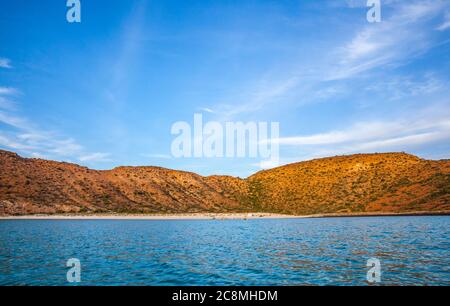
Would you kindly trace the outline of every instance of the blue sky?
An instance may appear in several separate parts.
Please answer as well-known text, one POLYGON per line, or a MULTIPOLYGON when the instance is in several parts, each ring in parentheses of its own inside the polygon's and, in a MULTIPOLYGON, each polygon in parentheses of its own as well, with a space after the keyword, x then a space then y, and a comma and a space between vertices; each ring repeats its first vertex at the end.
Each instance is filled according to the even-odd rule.
POLYGON ((197 172, 204 175, 227 174, 245 177, 259 170, 259 161, 251 158, 172 158, 170 148, 174 137, 170 132, 172 124, 178 121, 192 122, 194 113, 203 113, 205 121, 280 121, 280 155, 282 164, 326 156, 370 152, 404 151, 432 159, 450 158, 450 1, 438 0, 382 1, 382 23, 368 23, 366 0, 306 1, 208 1, 163 1, 81 0, 82 23, 67 23, 65 0, 13 1, 0 0, 0 148, 17 152, 22 155, 71 162, 98 169, 109 169, 119 165, 154 165, 197 172))

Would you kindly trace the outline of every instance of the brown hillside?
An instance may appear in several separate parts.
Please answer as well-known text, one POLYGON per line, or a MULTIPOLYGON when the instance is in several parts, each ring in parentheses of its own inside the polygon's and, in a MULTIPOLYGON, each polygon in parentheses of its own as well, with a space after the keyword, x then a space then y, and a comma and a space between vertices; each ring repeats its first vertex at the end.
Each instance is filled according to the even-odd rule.
POLYGON ((204 177, 193 173, 154 167, 121 167, 106 171, 98 171, 72 164, 36 159, 23 158, 14 153, 0 150, 0 215, 8 215, 73 213, 157 213, 216 212, 237 212, 254 211, 299 214, 367 212, 397 212, 450 210, 450 161, 427 161, 411 155, 399 153, 381 154, 366 154, 327 158, 298 163, 260 172, 245 180, 227 176, 216 176, 204 177))
POLYGON ((386 154, 363 154, 326 158, 292 164, 274 169, 259 172, 248 179, 249 187, 254 204, 264 210, 268 209, 278 212, 302 214, 340 213, 363 212, 401 212, 450 210, 450 161, 428 161, 405 153, 388 153, 386 154))
MULTIPOLYGON (((227 196, 226 185, 223 181, 205 178, 197 174, 154 167, 121 167, 108 171, 98 171, 72 164, 36 159, 29 159, 21 158, 16 154, 0 150, 0 214, 7 215, 17 214, 56 213, 155 213, 244 211, 249 209, 227 196)), ((229 178, 230 181, 240 180, 229 178)))

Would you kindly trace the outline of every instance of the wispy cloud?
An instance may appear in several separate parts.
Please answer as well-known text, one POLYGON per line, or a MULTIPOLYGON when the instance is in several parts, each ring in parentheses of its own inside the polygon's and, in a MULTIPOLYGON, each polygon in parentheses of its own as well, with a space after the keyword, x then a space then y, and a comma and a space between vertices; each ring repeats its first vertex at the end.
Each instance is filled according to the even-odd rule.
POLYGON ((105 153, 88 153, 84 147, 71 138, 61 137, 59 133, 46 131, 38 128, 31 123, 26 119, 9 115, 0 112, 0 122, 10 126, 14 130, 8 130, 0 131, 0 146, 8 149, 20 151, 33 157, 43 157, 67 161, 72 159, 76 159, 82 162, 103 162, 112 161, 107 157, 111 154, 105 153))
POLYGON ((0 112, 0 122, 13 127, 16 128, 25 130, 30 129, 28 121, 26 119, 12 115, 8 113, 1 111, 0 112))
POLYGON ((439 134, 444 136, 448 136, 450 125, 450 120, 440 120, 440 121, 429 123, 421 123, 405 121, 403 122, 385 122, 381 121, 375 122, 361 122, 354 124, 351 128, 344 130, 339 130, 323 133, 305 136, 290 137, 280 138, 274 141, 282 145, 329 145, 351 143, 361 142, 368 143, 390 143, 390 139, 400 139, 417 135, 424 135, 439 134))
POLYGON ((145 15, 147 5, 145 1, 138 1, 133 6, 132 11, 123 26, 123 32, 118 43, 120 47, 110 60, 111 61, 109 69, 110 73, 111 81, 105 92, 105 95, 107 99, 112 105, 116 111, 121 108, 128 94, 132 72, 131 67, 138 62, 139 54, 142 44, 142 39, 144 35, 145 15))
MULTIPOLYGON (((450 1, 437 1, 421 0, 403 1, 391 0, 383 2, 383 7, 389 6, 389 14, 385 14, 381 23, 373 24, 367 23, 359 30, 355 32, 350 40, 338 42, 327 53, 317 57, 311 57, 311 62, 292 61, 291 67, 279 75, 269 73, 263 76, 260 81, 243 89, 238 96, 230 99, 230 103, 222 103, 208 108, 218 115, 222 115, 224 120, 242 115, 266 110, 273 106, 279 106, 290 102, 294 105, 302 105, 315 102, 320 102, 335 98, 347 92, 346 82, 354 80, 373 72, 383 73, 381 69, 393 70, 397 67, 405 65, 443 43, 434 36, 433 22, 441 17, 446 8, 450 8, 450 1)), ((424 93, 428 90, 436 90, 435 86, 441 86, 438 82, 432 83, 438 79, 430 77, 430 79, 414 82, 421 87, 407 89, 405 84, 400 84, 402 88, 410 92, 403 95, 424 93)), ((367 1, 350 0, 345 2, 337 1, 334 5, 347 6, 362 10, 367 1)), ((370 80, 372 84, 384 82, 382 78, 370 80)), ((400 90, 395 90, 399 94, 396 98, 400 98, 400 90)))
POLYGON ((19 92, 16 88, 8 87, 1 87, 0 85, 0 95, 15 95, 19 93, 19 92))
POLYGON ((445 18, 442 24, 439 25, 436 29, 440 31, 444 31, 450 28, 450 12, 447 12, 445 16, 445 18))
POLYGON ((83 155, 79 157, 79 160, 83 162, 104 162, 111 161, 110 157, 109 159, 110 154, 108 153, 102 153, 99 152, 90 154, 86 155, 83 155))
POLYGON ((0 130, 0 146, 5 147, 9 149, 25 151, 33 150, 34 148, 23 143, 15 141, 15 140, 5 135, 4 136, 0 130))
POLYGON ((58 140, 53 139, 52 138, 50 142, 53 146, 48 149, 48 152, 55 154, 59 156, 68 157, 72 157, 75 155, 82 154, 84 148, 73 139, 72 138, 68 138, 66 139, 56 139, 58 140))
POLYGON ((110 155, 106 153, 88 153, 83 146, 77 143, 74 139, 60 136, 59 133, 44 130, 38 127, 28 119, 22 116, 15 114, 13 104, 14 103, 4 96, 18 95, 19 90, 8 87, 0 87, 0 116, 0 122, 4 127, 0 132, 0 147, 25 153, 33 157, 46 158, 51 158, 68 161, 69 159, 74 158, 84 162, 98 162, 111 161, 106 157, 110 155))
POLYGON ((398 100, 417 97, 425 97, 438 92, 445 91, 449 86, 448 81, 441 79, 433 73, 426 73, 422 75, 417 74, 413 77, 409 76, 387 76, 381 80, 371 83, 365 87, 365 90, 370 93, 380 94, 384 99, 391 100, 398 100))
POLYGON ((11 61, 9 59, 5 58, 0 58, 0 68, 4 68, 8 69, 12 68, 11 63, 11 61))
POLYGON ((0 96, 0 109, 13 110, 15 107, 15 103, 11 100, 7 98, 0 96))
POLYGON ((17 89, 10 87, 1 87, 0 85, 0 107, 1 109, 12 110, 15 108, 15 103, 12 99, 11 101, 11 96, 16 96, 20 93, 17 89))
POLYGON ((381 66, 386 66, 394 63, 397 65, 407 63, 410 59, 422 54, 434 46, 435 42, 430 38, 433 29, 426 25, 429 20, 439 15, 445 7, 449 7, 449 3, 444 1, 409 1, 395 6, 393 14, 378 24, 368 24, 365 28, 358 32, 352 40, 338 50, 337 54, 340 59, 337 67, 331 69, 326 79, 329 80, 335 80, 346 79, 381 66))
POLYGON ((298 85, 299 79, 296 75, 292 77, 275 82, 271 80, 264 79, 259 82, 241 98, 242 101, 238 103, 228 104, 220 104, 212 111, 221 115, 223 120, 231 119, 231 117, 260 110, 271 104, 275 103, 277 99, 281 98, 298 85))
POLYGON ((204 107, 200 107, 199 110, 204 112, 211 113, 215 113, 215 111, 210 108, 204 107))
POLYGON ((450 120, 446 110, 439 114, 423 111, 421 115, 414 118, 385 121, 365 121, 356 123, 346 129, 334 130, 323 133, 302 136, 284 137, 270 140, 284 146, 292 146, 298 148, 303 159, 341 154, 361 152, 377 152, 395 150, 401 150, 420 147, 436 141, 450 140, 450 120))

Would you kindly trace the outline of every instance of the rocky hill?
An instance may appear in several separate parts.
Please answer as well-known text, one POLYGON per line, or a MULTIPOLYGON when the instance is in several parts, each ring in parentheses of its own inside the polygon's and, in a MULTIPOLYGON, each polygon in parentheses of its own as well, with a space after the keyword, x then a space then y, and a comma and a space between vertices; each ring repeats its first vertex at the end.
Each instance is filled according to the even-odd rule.
POLYGON ((301 214, 345 213, 366 212, 392 212, 437 211, 450 210, 450 160, 434 161, 424 160, 414 156, 402 153, 388 153, 386 154, 363 154, 326 158, 292 164, 274 169, 259 172, 248 179, 250 194, 255 206, 263 210, 270 210, 274 212, 301 214))
POLYGON ((245 180, 227 176, 216 176, 204 177, 193 173, 154 167, 121 167, 105 171, 93 170, 73 164, 36 159, 23 158, 14 153, 0 150, 0 215, 52 214, 71 213, 87 214, 92 213, 176 213, 211 212, 244 212, 251 211, 296 214, 346 213, 363 212, 401 212, 450 210, 450 160, 434 161, 425 160, 404 153, 366 154, 333 157, 297 163, 269 170, 259 172, 245 180))

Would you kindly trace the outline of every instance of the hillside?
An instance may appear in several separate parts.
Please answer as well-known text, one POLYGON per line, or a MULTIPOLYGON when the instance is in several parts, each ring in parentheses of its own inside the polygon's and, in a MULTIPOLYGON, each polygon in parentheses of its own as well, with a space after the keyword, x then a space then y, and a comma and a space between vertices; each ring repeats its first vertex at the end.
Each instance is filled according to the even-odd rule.
POLYGON ((20 157, 14 153, 0 151, 0 214, 67 213, 158 213, 239 211, 246 210, 244 206, 227 196, 223 184, 212 179, 207 179, 193 173, 172 170, 156 167, 121 167, 108 171, 98 171, 72 164, 36 159, 28 159, 20 157))
POLYGON ((253 204, 263 210, 270 210, 276 212, 301 214, 342 213, 367 212, 401 212, 450 210, 450 160, 436 161, 424 160, 414 156, 402 153, 388 153, 386 154, 363 154, 326 158, 292 164, 274 169, 259 172, 248 179, 249 188, 253 199, 253 204))
POLYGON ((352 155, 327 158, 292 164, 274 169, 259 172, 245 180, 227 176, 216 176, 204 177, 193 173, 154 167, 121 167, 105 171, 93 170, 73 164, 36 159, 23 158, 14 153, 0 150, 0 215, 52 214, 69 213, 170 213, 205 212, 242 212, 251 211, 302 214, 369 212, 450 211, 450 160, 430 161, 402 153, 352 155))

